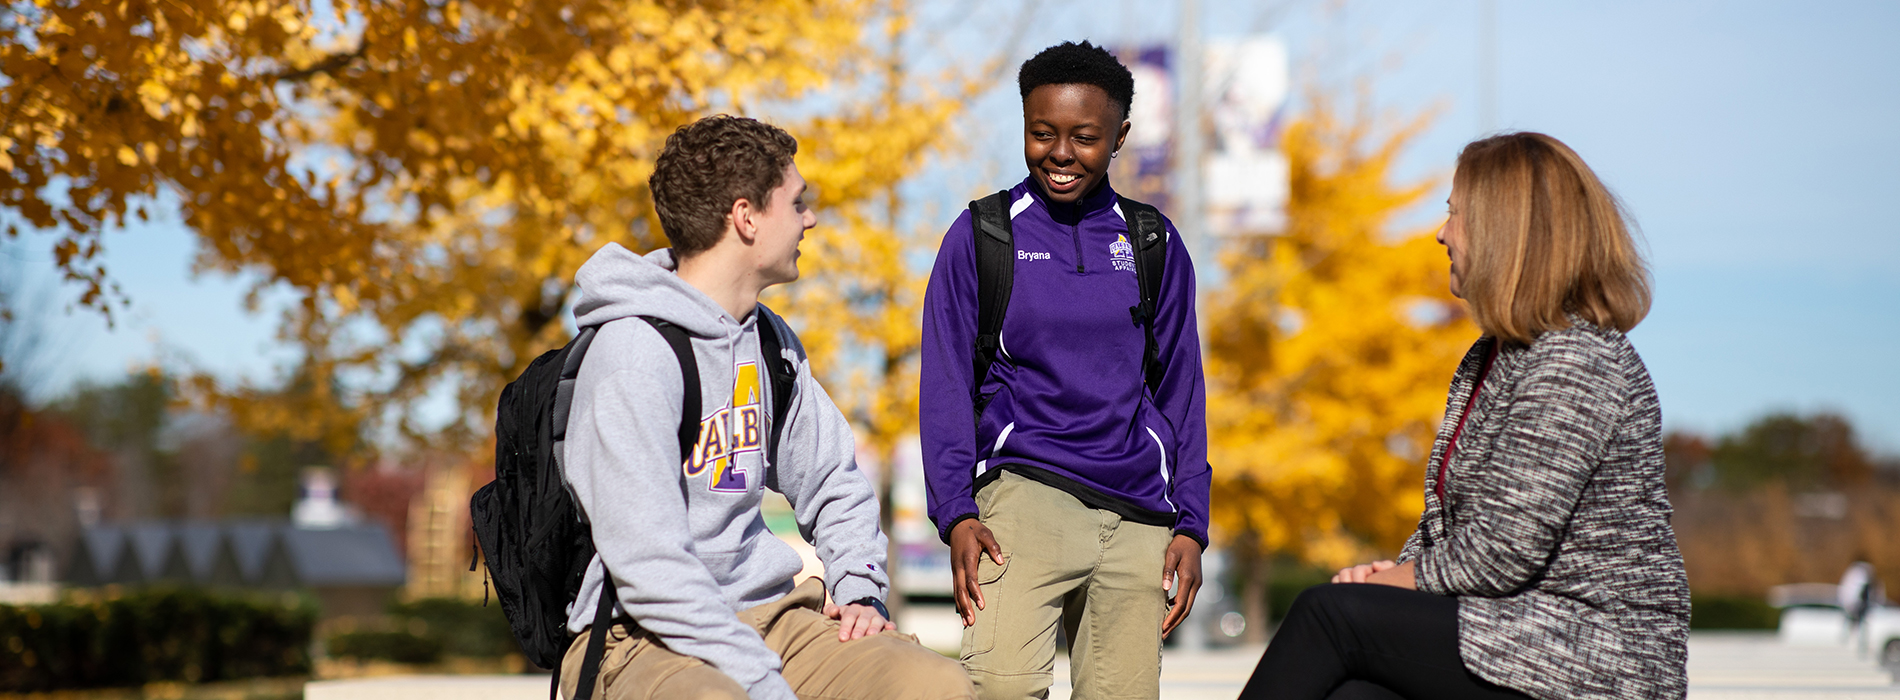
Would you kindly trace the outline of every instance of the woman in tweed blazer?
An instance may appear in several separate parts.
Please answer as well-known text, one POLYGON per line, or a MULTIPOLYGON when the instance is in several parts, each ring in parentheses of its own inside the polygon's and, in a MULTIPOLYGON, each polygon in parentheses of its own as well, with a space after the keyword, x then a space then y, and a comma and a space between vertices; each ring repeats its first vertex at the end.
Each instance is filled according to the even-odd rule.
POLYGON ((1689 595, 1664 485, 1659 401, 1644 364, 1624 334, 1646 315, 1650 298, 1646 271, 1614 199, 1577 155, 1554 137, 1516 132, 1471 143, 1459 156, 1447 222, 1437 235, 1451 259, 1451 291, 1466 300, 1483 334, 1457 368, 1425 478, 1425 511, 1398 559, 1353 567, 1299 597, 1242 694, 1242 698, 1680 698, 1685 696, 1689 595))

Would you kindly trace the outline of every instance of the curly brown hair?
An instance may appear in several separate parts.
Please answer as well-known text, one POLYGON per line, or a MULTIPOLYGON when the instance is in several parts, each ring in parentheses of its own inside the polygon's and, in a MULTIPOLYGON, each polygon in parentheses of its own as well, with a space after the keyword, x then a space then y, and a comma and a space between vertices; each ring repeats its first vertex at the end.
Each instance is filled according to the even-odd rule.
POLYGON ((664 234, 670 242, 676 259, 683 259, 712 248, 722 238, 733 203, 743 198, 762 209, 770 208, 770 193, 784 182, 784 173, 797 151, 797 141, 781 128, 750 118, 716 114, 683 126, 669 136, 650 176, 649 185, 664 234))

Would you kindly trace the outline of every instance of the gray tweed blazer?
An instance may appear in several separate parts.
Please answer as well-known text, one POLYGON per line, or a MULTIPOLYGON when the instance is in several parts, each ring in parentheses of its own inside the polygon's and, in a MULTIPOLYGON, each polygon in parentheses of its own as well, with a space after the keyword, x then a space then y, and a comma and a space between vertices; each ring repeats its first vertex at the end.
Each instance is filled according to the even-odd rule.
POLYGON ((1528 346, 1505 343, 1483 383, 1447 472, 1444 501, 1435 494, 1438 470, 1461 411, 1495 338, 1480 338, 1457 368, 1426 476, 1424 512, 1399 561, 1414 561, 1418 589, 1459 598, 1460 655, 1468 669, 1487 680, 1541 698, 1684 698, 1690 593, 1670 519, 1672 511, 1665 488, 1659 402, 1645 365, 1624 335, 1572 318, 1573 327, 1545 334, 1528 346))

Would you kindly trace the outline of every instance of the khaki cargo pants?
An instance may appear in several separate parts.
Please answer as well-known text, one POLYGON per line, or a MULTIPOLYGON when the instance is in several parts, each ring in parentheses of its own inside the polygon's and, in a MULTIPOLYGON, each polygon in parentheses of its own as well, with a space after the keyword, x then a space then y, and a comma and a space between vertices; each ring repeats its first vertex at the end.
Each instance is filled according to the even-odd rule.
MULTIPOLYGON (((812 577, 780 600, 741 611, 740 618, 760 633, 767 646, 782 657, 782 674, 797 695, 804 700, 944 700, 973 698, 970 682, 957 663, 918 644, 914 636, 892 631, 839 643, 839 623, 823 615, 824 591, 822 582, 812 577)), ((748 693, 736 681, 699 659, 670 651, 650 632, 638 631, 630 635, 627 627, 618 623, 609 630, 595 697, 604 700, 745 699, 748 693)), ((589 635, 585 632, 574 640, 562 662, 562 697, 573 698, 589 635)))
POLYGON ((986 555, 979 559, 978 578, 986 606, 976 612, 974 625, 964 630, 961 659, 983 700, 1046 698, 1053 682, 1058 622, 1069 640, 1074 699, 1126 698, 1149 700, 1159 697, 1161 625, 1167 601, 1161 583, 1166 549, 1173 536, 1168 528, 1125 521, 1115 513, 1089 507, 1066 492, 1006 471, 976 495, 980 521, 991 529, 1006 558, 1000 567, 986 555))

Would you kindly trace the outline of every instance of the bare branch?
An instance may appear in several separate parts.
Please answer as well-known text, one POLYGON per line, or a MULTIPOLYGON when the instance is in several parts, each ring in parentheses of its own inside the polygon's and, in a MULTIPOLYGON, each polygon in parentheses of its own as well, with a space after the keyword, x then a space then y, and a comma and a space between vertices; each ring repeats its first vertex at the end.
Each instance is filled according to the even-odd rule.
POLYGON ((319 74, 330 74, 355 62, 365 55, 369 42, 365 38, 357 48, 349 52, 330 55, 304 68, 280 72, 266 76, 268 80, 275 82, 301 82, 319 74))

